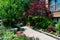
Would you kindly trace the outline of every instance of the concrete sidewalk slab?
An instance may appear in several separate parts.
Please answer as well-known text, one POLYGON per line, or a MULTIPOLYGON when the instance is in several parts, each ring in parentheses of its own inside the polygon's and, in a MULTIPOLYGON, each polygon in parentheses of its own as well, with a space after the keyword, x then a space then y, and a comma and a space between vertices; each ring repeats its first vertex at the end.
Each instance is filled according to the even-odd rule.
POLYGON ((24 34, 28 37, 32 37, 39 38, 39 40, 59 40, 57 39, 56 39, 47 35, 44 34, 36 31, 30 28, 31 27, 23 26, 25 27, 21 27, 25 29, 24 34))

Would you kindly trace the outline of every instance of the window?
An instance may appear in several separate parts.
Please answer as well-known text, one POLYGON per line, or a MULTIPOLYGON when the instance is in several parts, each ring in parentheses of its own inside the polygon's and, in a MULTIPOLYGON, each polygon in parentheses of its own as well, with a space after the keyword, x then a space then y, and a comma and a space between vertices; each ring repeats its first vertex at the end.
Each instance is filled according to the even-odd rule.
POLYGON ((58 18, 59 23, 60 22, 60 18, 58 18))
POLYGON ((55 2, 56 1, 52 0, 50 2, 50 10, 53 11, 55 10, 55 2))
POLYGON ((58 19, 57 18, 53 18, 53 20, 56 24, 58 21, 58 19))
POLYGON ((56 3, 56 11, 59 11, 60 9, 60 0, 57 0, 56 3))
POLYGON ((50 3, 50 10, 53 11, 59 11, 60 9, 60 0, 51 0, 50 3))
POLYGON ((60 18, 53 18, 54 23, 60 22, 60 18))

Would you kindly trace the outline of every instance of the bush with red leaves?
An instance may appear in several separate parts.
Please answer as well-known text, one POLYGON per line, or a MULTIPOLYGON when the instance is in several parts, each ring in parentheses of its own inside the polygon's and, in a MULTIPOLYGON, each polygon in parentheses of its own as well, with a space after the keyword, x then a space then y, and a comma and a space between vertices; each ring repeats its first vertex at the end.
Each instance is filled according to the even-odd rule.
MULTIPOLYGON (((31 4, 29 8, 29 10, 27 10, 26 15, 34 15, 36 13, 37 15, 37 13, 41 14, 43 10, 44 9, 45 9, 45 3, 39 2, 35 2, 31 3, 31 4), (42 7, 42 5, 43 5, 43 6, 42 7)), ((44 11, 45 11, 46 10, 44 10, 44 11)))
POLYGON ((48 32, 52 32, 50 31, 56 32, 55 28, 53 27, 55 26, 49 25, 47 29, 48 32))
POLYGON ((34 2, 30 4, 29 11, 28 9, 25 15, 27 16, 31 15, 32 16, 40 15, 38 16, 46 16, 46 17, 50 16, 48 17, 52 16, 50 10, 49 12, 46 8, 45 2, 34 2))

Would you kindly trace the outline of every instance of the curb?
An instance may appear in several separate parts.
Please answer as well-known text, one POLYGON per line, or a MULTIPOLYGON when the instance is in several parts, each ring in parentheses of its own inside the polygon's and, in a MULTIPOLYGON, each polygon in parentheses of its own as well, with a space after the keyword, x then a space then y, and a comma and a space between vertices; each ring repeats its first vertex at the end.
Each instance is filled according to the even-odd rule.
POLYGON ((35 30, 44 34, 54 38, 60 40, 60 37, 54 35, 47 32, 43 32, 43 31, 36 29, 32 29, 35 30))

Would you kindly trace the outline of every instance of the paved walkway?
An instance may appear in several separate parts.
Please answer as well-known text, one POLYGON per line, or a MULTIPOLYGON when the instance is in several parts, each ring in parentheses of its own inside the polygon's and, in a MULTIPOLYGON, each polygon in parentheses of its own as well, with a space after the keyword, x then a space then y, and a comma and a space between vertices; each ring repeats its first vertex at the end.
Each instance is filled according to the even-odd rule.
POLYGON ((36 37, 40 39, 38 40, 58 40, 54 38, 44 34, 36 31, 32 29, 29 27, 25 27, 27 26, 21 28, 27 29, 24 31, 24 32, 26 36, 31 37, 35 37, 36 39, 36 37))

